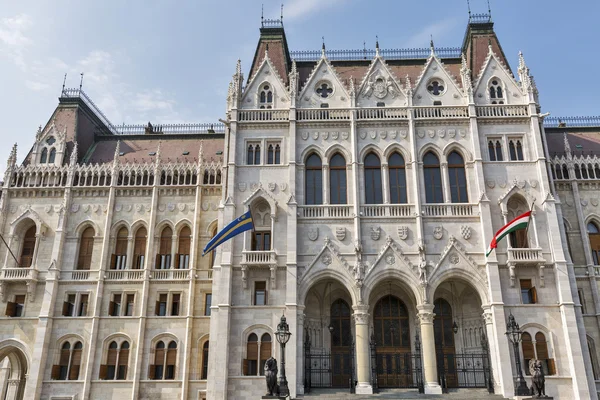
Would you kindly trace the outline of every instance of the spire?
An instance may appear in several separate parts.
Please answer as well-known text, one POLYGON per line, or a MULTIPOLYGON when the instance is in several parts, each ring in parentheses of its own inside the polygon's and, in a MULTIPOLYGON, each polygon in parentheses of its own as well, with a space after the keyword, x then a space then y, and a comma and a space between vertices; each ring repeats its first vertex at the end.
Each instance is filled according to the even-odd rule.
POLYGON ((242 60, 238 59, 236 65, 236 76, 240 76, 242 74, 241 61, 242 60))
POLYGON ((14 167, 16 163, 17 157, 17 145, 16 142, 13 146, 8 159, 7 164, 7 169, 14 167))
POLYGON ((161 146, 162 140, 159 140, 157 149, 156 153, 156 157, 155 162, 157 165, 160 163, 161 151, 161 146))
POLYGON ((430 43, 431 55, 433 56, 435 53, 435 49, 434 45, 433 36, 431 35, 430 43))
POLYGON ((203 160, 203 140, 201 140, 200 143, 198 154, 198 163, 201 164, 202 164, 203 160))
POLYGON ((376 34, 376 57, 379 57, 380 55, 380 53, 379 49, 380 51, 378 37, 376 34))
POLYGON ((356 93, 356 90, 353 76, 351 76, 350 79, 350 95, 353 97, 355 97, 356 93))
POLYGON ((566 153, 568 158, 570 158, 571 154, 571 149, 567 134, 565 131, 564 136, 564 143, 565 153, 566 153))
POLYGON ((325 58, 326 56, 326 49, 324 35, 322 38, 322 57, 325 58))
POLYGON ((523 86, 523 88, 529 92, 533 93, 533 88, 531 80, 529 68, 527 66, 522 52, 519 52, 519 63, 518 72, 521 83, 523 86))
POLYGON ((412 85, 411 80, 408 74, 407 73, 405 80, 406 78, 406 84, 405 84, 407 92, 409 93, 409 96, 412 96, 412 85))
POLYGON ((120 140, 118 140, 116 145, 115 150, 113 161, 113 167, 115 167, 119 164, 120 150, 120 140))
POLYGON ((527 70, 527 68, 523 54, 520 50, 519 53, 519 63, 518 70, 520 75, 522 72, 527 70))
POLYGON ((69 165, 71 166, 75 166, 77 164, 78 156, 78 144, 75 140, 75 143, 70 157, 70 161, 69 165))
POLYGON ((293 60, 292 61, 292 65, 291 70, 289 76, 289 87, 290 93, 293 98, 296 94, 298 89, 297 86, 297 79, 298 75, 297 71, 297 67, 295 59, 293 60))
POLYGON ((460 70, 462 81, 463 87, 466 92, 469 96, 470 101, 471 99, 473 90, 471 76, 471 71, 468 66, 465 53, 463 52, 461 55, 461 70, 460 70))

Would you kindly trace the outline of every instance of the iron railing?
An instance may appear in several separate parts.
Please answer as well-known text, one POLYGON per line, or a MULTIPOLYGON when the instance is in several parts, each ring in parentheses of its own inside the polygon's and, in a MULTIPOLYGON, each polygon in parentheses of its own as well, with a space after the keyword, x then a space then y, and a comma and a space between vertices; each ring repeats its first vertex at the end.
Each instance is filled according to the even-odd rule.
POLYGON ((568 117, 548 117, 544 119, 544 127, 547 128, 579 127, 600 127, 600 116, 572 116, 568 117))
POLYGON ((265 19, 263 18, 261 22, 261 27, 264 28, 282 28, 283 26, 283 21, 280 19, 265 19))
MULTIPOLYGON (((154 125, 150 124, 142 125, 143 124, 127 125, 125 124, 115 127, 115 132, 111 133, 118 135, 133 135, 156 134, 200 134, 225 133, 225 125, 221 123, 181 123, 177 124, 158 124, 154 125)), ((103 133, 99 129, 97 133, 103 133)))
POLYGON ((470 14, 469 19, 469 23, 472 24, 484 24, 491 23, 492 19, 491 14, 486 13, 483 13, 479 14, 470 14))
POLYGON ((78 98, 82 100, 96 115, 102 122, 111 133, 117 134, 117 130, 110 121, 105 115, 86 94, 82 89, 74 88, 64 88, 61 93, 61 98, 78 98))
POLYGON ((417 333, 415 340, 415 353, 406 352, 386 351, 378 351, 374 335, 371 336, 370 344, 371 358, 371 382, 374 393, 378 393, 380 388, 417 388, 420 393, 424 393, 424 385, 420 338, 417 333))
MULTIPOLYGON (((376 49, 363 49, 335 50, 326 50, 325 55, 331 61, 347 61, 370 60, 374 58, 376 54, 376 49)), ((421 59, 425 59, 429 57, 431 53, 431 48, 407 48, 403 49, 380 49, 379 52, 382 57, 388 60, 421 59)), ((322 50, 308 50, 306 51, 290 51, 291 58, 297 61, 318 61, 322 55, 322 50)), ((434 49, 436 56, 440 58, 460 58, 462 50, 460 47, 440 47, 434 49)))

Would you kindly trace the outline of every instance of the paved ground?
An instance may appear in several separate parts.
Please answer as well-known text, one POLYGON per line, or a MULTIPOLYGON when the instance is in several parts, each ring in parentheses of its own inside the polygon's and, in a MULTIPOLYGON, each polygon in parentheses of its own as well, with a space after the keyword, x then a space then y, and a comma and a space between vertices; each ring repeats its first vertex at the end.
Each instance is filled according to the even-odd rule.
POLYGON ((359 395, 351 394, 347 391, 341 391, 338 389, 314 389, 308 394, 298 398, 302 399, 347 400, 393 399, 418 399, 422 400, 437 399, 444 399, 449 400, 453 399, 470 400, 501 400, 505 398, 499 395, 491 395, 484 389, 467 389, 451 390, 450 393, 441 395, 428 395, 420 394, 415 390, 394 389, 384 390, 377 394, 369 395, 359 395))

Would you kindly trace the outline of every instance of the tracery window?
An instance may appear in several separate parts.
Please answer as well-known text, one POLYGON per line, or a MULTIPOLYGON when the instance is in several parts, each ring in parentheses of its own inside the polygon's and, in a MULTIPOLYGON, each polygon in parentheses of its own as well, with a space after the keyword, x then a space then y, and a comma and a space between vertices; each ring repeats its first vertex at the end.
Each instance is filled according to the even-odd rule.
POLYGON ((94 244, 94 238, 95 232, 92 227, 87 227, 83 232, 81 236, 77 266, 77 270, 89 270, 91 266, 94 244))
POLYGON ((179 269, 189 269, 190 257, 191 235, 191 231, 189 227, 185 226, 180 230, 179 235, 178 251, 176 255, 176 263, 175 267, 179 269))
POLYGON ((281 148, 280 144, 274 143, 270 143, 272 144, 268 144, 267 159, 267 164, 281 164, 281 148))
POLYGON ((407 309, 404 303, 399 299, 392 295, 387 295, 377 302, 374 311, 374 329, 376 342, 378 346, 387 347, 402 347, 410 349, 409 318, 407 309))
POLYGON ((160 239, 159 250, 156 257, 155 269, 167 269, 171 268, 171 252, 173 237, 173 232, 171 228, 167 226, 162 231, 160 239))
POLYGON ((504 94, 500 80, 496 78, 493 78, 491 82, 490 81, 489 92, 490 98, 492 102, 490 103, 495 104, 504 104, 504 94))
POLYGON ((433 152, 427 152, 423 159, 424 175, 424 179, 426 195, 426 203, 443 203, 443 192, 441 174, 439 159, 433 152))
POLYGON ((149 372, 149 379, 158 380, 171 380, 175 379, 175 371, 177 355, 177 344, 175 341, 171 341, 166 348, 164 341, 160 340, 155 347, 154 364, 150 365, 149 372))
POLYGON ((364 164, 365 196, 366 204, 382 204, 383 202, 382 182, 381 175, 381 165, 379 157, 373 153, 370 153, 366 156, 364 164))
POLYGON ((258 337, 255 333, 251 333, 248 337, 247 341, 246 352, 246 359, 243 360, 243 375, 249 376, 253 376, 257 375, 258 371, 258 337))
POLYGON ((261 163, 261 157, 260 153, 261 149, 259 143, 249 143, 247 149, 247 165, 260 165, 261 163))
POLYGON ((62 345, 59 356, 59 363, 52 366, 51 377, 55 380, 79 380, 79 373, 82 357, 82 351, 83 347, 81 342, 77 341, 74 345, 67 341, 62 345))
POLYGON ((55 162, 56 153, 56 149, 54 148, 52 148, 49 153, 48 163, 52 164, 53 163, 55 162))
POLYGON ((128 232, 127 228, 123 227, 118 230, 116 242, 115 251, 112 256, 111 264, 110 269, 125 269, 126 265, 127 252, 128 240, 128 232))
POLYGON ((501 144, 500 140, 496 139, 490 139, 488 142, 488 149, 489 157, 490 161, 503 161, 502 145, 501 144))
POLYGON ((147 232, 145 227, 140 227, 136 232, 134 243, 134 264, 133 269, 140 269, 144 268, 144 263, 145 259, 147 236, 147 232))
POLYGON ((331 158, 330 165, 330 204, 347 204, 347 187, 346 166, 346 162, 344 158, 341 154, 337 153, 331 158))
POLYGON ((465 168, 463 157, 458 152, 454 151, 448 155, 448 170, 451 195, 451 199, 452 203, 464 203, 468 202, 467 186, 465 168))
POLYGON ((306 162, 305 183, 305 204, 310 205, 323 204, 322 169, 322 164, 321 159, 318 155, 313 153, 313 154, 309 156, 306 162))
POLYGON ((588 236, 590 241, 590 244, 594 265, 600 265, 600 230, 598 226, 595 222, 589 222, 587 225, 588 236))
POLYGON ((509 142, 509 148, 510 160, 513 161, 520 161, 524 160, 523 153, 522 141, 519 139, 510 139, 509 142))
POLYGON ((273 92, 271 86, 268 84, 264 84, 262 87, 259 97, 259 108, 262 109, 272 109, 273 103, 273 92))
POLYGON ((47 163, 48 154, 48 150, 47 148, 43 148, 42 153, 41 151, 40 163, 43 164, 47 163))
POLYGON ((129 352, 130 346, 128 341, 123 341, 119 347, 118 343, 115 340, 110 342, 107 353, 106 364, 100 365, 100 370, 99 379, 106 380, 123 380, 127 379, 127 373, 129 357, 129 352))
POLYGON ((445 90, 445 85, 443 81, 439 79, 434 79, 429 82, 429 83, 427 87, 427 91, 431 94, 435 96, 439 96, 443 94, 445 90))
POLYGON ((407 203, 407 193, 406 174, 404 157, 395 151, 388 159, 389 178, 390 198, 390 202, 393 204, 407 203))
POLYGON ((21 256, 19 262, 19 267, 24 268, 28 268, 32 266, 33 260, 33 255, 35 250, 36 240, 36 226, 34 225, 27 230, 24 237, 23 241, 23 245, 21 251, 21 256))

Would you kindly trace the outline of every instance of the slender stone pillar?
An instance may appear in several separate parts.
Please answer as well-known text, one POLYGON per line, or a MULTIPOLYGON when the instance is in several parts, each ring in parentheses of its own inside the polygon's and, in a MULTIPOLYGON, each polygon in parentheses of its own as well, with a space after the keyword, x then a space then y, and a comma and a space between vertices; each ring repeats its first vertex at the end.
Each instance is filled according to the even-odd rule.
POLYGON ((357 376, 358 384, 356 388, 356 394, 372 394, 373 390, 370 381, 370 372, 369 363, 370 359, 369 346, 369 321, 368 306, 354 306, 355 333, 357 376))
POLYGON ((426 394, 442 394, 442 389, 438 382, 435 348, 435 342, 433 322, 434 315, 433 311, 434 307, 432 304, 423 304, 417 306, 418 312, 418 316, 420 323, 422 343, 424 379, 424 389, 426 394))

